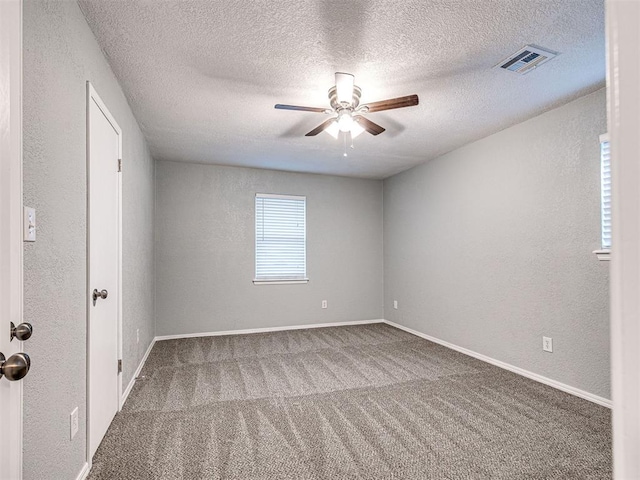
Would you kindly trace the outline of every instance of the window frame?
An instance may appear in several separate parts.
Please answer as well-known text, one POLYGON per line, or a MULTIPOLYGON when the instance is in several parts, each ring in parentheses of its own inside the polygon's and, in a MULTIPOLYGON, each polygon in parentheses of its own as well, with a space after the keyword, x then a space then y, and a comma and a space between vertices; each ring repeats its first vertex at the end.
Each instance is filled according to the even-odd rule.
POLYGON ((254 275, 253 284, 258 285, 306 284, 309 280, 307 272, 307 197, 303 195, 256 193, 254 199, 254 275), (257 201, 261 198, 266 199, 302 200, 304 205, 304 261, 304 275, 300 277, 296 276, 286 276, 275 278, 258 277, 258 217, 257 219, 258 212, 257 201))

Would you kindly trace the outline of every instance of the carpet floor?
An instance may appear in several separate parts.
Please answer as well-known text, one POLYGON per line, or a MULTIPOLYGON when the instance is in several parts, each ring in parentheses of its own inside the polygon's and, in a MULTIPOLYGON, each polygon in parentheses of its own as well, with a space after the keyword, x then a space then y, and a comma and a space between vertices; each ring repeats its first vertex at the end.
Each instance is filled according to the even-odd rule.
POLYGON ((383 324, 374 324, 241 335, 157 341, 122 411, 118 413, 94 457, 90 480, 117 479, 296 479, 610 479, 612 475, 610 410, 525 378, 383 324))

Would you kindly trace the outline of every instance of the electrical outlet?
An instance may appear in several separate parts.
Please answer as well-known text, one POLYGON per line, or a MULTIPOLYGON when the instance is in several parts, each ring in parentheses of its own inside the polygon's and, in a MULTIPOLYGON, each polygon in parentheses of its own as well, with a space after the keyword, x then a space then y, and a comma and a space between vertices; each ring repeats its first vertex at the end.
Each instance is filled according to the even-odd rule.
POLYGON ((70 417, 70 439, 72 440, 78 431, 78 407, 77 407, 71 412, 70 417))
POLYGON ((553 347, 552 338, 550 337, 543 337, 543 350, 549 352, 553 352, 553 347))
POLYGON ((328 308, 328 304, 327 300, 322 300, 321 306, 323 310, 324 309, 328 308))
POLYGON ((398 309, 398 302, 399 301, 395 300, 393 302, 393 307, 394 309, 398 309))
POLYGON ((139 343, 139 330, 138 328, 136 332, 137 336, 137 343, 139 343))

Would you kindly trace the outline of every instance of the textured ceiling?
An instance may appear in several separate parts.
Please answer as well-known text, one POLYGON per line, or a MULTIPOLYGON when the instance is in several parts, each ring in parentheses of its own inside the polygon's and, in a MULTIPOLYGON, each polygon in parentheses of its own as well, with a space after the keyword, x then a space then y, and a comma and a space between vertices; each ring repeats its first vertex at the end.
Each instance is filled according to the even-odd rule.
POLYGON ((80 0, 81 8, 115 72, 148 141, 155 159, 244 166, 376 178, 386 177, 605 86, 604 0, 440 0, 312 0, 252 0, 148 1, 80 0), (388 129, 377 137, 361 134, 347 158, 343 157, 343 143, 323 133, 314 138, 303 135, 327 118, 323 114, 275 110, 274 103, 328 107, 327 89, 334 84, 334 71, 352 72, 363 91, 362 103, 415 93, 420 97, 420 106, 370 114, 369 118, 388 129), (561 53, 558 57, 524 77, 491 67, 526 44, 535 44, 561 53))

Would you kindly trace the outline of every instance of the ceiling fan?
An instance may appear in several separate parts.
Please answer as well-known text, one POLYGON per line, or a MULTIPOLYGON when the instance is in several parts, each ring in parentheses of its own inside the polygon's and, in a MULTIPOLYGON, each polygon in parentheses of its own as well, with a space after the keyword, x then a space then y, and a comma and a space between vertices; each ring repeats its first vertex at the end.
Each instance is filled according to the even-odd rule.
POLYGON ((330 88, 328 94, 331 108, 309 107, 279 104, 274 105, 276 109, 315 112, 333 116, 309 132, 304 136, 315 136, 324 130, 337 139, 340 132, 350 133, 352 139, 366 131, 375 136, 385 131, 383 127, 367 119, 364 115, 370 113, 418 105, 419 101, 417 94, 360 105, 361 89, 354 84, 354 75, 340 72, 335 72, 335 86, 330 88))

